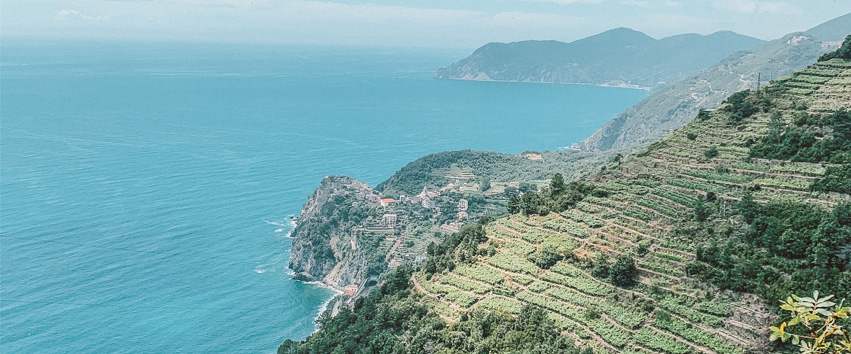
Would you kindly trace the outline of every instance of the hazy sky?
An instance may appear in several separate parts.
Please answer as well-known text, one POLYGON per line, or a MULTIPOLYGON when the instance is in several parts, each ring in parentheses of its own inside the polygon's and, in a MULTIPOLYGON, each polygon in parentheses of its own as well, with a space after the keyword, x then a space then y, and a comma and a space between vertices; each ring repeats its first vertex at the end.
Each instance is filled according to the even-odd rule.
POLYGON ((792 31, 804 30, 851 11, 851 0, 517 0, 412 0, 408 1, 366 0, 312 1, 290 0, 0 0, 0 35, 7 37, 149 38, 153 39, 338 44, 475 48, 487 42, 532 39, 551 39, 570 41, 617 27, 630 27, 658 38, 670 35, 691 32, 706 34, 720 30, 730 30, 763 39, 774 39, 792 31))

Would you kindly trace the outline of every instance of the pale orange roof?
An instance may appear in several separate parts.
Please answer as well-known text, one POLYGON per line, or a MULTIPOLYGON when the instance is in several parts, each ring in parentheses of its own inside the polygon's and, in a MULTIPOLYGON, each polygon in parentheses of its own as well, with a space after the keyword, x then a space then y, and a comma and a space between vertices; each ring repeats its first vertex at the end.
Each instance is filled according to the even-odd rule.
POLYGON ((392 198, 387 198, 380 200, 385 203, 392 203, 396 201, 392 198))

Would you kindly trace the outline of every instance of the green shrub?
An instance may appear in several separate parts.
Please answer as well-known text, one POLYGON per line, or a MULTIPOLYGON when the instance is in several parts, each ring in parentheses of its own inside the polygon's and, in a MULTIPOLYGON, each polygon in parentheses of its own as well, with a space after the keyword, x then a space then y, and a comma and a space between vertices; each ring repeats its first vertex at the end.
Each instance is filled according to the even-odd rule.
POLYGON ((713 146, 714 147, 712 147, 704 152, 704 156, 709 159, 717 157, 719 154, 719 152, 717 148, 713 146))
POLYGON ((632 257, 623 255, 618 257, 617 261, 610 269, 611 280, 614 285, 622 287, 629 287, 635 284, 635 277, 637 274, 637 269, 635 265, 635 262, 632 257))

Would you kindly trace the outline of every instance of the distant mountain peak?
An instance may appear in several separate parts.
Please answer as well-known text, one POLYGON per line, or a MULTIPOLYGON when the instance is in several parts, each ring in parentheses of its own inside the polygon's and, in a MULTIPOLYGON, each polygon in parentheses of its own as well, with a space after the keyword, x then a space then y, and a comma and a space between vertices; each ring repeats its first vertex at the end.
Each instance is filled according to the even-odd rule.
POLYGON ((728 35, 743 36, 743 35, 733 31, 729 30, 720 30, 709 34, 709 36, 718 35, 728 35))
POLYGON ((647 42, 658 41, 642 32, 625 27, 620 27, 611 29, 595 35, 593 35, 570 43, 592 42, 607 41, 623 41, 638 42, 642 41, 647 42))
POLYGON ((599 35, 609 34, 628 35, 634 35, 647 36, 646 34, 640 31, 636 30, 626 27, 618 27, 600 33, 599 35))

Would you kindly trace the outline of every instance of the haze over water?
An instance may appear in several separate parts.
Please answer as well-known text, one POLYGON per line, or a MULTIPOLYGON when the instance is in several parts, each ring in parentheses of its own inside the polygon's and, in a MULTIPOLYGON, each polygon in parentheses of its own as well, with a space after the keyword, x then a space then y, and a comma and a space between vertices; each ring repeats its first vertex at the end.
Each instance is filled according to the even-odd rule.
POLYGON ((313 319, 332 292, 290 280, 287 264, 289 246, 287 217, 295 215, 325 174, 345 174, 375 185, 412 160, 429 153, 461 149, 492 150, 513 154, 526 150, 554 150, 582 140, 617 113, 647 96, 645 91, 615 88, 431 80, 433 71, 467 55, 466 51, 99 42, 3 42, 0 72, 0 288, 0 353, 75 353, 272 352, 284 338, 303 339, 314 330, 313 319))

